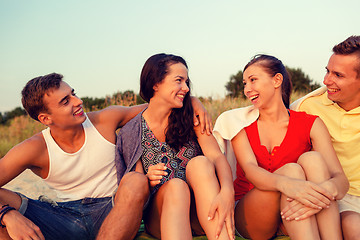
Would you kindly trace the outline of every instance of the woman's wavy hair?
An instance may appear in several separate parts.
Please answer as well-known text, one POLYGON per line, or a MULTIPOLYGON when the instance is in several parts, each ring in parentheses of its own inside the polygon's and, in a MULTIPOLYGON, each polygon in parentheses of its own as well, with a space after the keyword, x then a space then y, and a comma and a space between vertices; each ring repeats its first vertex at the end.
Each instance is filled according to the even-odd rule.
POLYGON ((286 68, 280 60, 273 56, 263 54, 259 54, 254 56, 250 62, 245 66, 243 72, 249 67, 254 64, 258 64, 262 67, 263 67, 265 71, 273 77, 274 76, 278 73, 282 74, 283 78, 283 81, 281 86, 282 94, 282 98, 283 102, 287 109, 288 107, 289 109, 290 101, 290 97, 292 89, 292 85, 291 78, 286 68))
MULTIPOLYGON (((189 88, 189 92, 185 95, 182 108, 173 108, 168 120, 168 124, 165 135, 166 137, 166 141, 169 145, 171 147, 178 150, 190 140, 197 139, 193 128, 194 124, 193 119, 193 109, 190 96, 190 79, 187 84, 189 88)), ((186 62, 182 57, 169 54, 161 53, 152 56, 146 61, 142 69, 140 80, 140 96, 148 103, 154 94, 154 87, 156 84, 161 83, 169 71, 169 68, 172 64, 181 63, 188 69, 186 62)))

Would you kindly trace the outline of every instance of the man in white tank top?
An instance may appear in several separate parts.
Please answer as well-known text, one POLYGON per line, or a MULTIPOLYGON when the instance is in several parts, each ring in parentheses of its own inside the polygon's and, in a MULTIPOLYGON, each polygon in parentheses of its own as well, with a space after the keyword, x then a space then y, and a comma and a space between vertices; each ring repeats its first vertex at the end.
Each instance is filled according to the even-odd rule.
MULTIPOLYGON (((52 203, 29 199, 19 193, 15 193, 2 188, 0 190, 0 239, 94 239, 98 234, 98 239, 134 239, 141 222, 143 207, 149 196, 148 180, 145 175, 135 172, 129 172, 123 176, 118 187, 114 163, 116 131, 145 108, 145 104, 131 107, 111 106, 102 110, 85 114, 82 108, 82 101, 76 95, 74 91, 66 82, 62 81, 62 75, 54 73, 35 78, 29 81, 22 91, 22 104, 31 117, 49 127, 12 148, 0 161, 0 188, 13 179, 26 169, 30 169, 44 180, 57 194, 60 201, 52 203), (115 191, 116 195, 113 201, 115 191)), ((199 101, 193 98, 193 103, 196 114, 200 116, 202 126, 210 134, 210 119, 199 101)))

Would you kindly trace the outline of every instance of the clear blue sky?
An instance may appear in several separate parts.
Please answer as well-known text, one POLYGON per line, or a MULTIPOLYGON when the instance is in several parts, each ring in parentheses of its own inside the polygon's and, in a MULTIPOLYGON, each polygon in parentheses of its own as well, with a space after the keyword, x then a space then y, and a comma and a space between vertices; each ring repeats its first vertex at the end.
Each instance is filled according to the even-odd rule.
POLYGON ((351 35, 360 35, 359 18, 360 0, 339 1, 329 0, 325 1, 307 0, 296 1, 286 0, 260 0, 256 1, 226 0, 222 1, 208 0, 184 0, 180 1, 162 0, 133 0, 129 1, 111 0, 63 0, 59 1, 39 0, 0 0, 0 112, 9 111, 21 105, 20 92, 27 81, 37 76, 55 72, 63 74, 65 81, 75 88, 79 97, 105 97, 118 91, 133 90, 138 93, 139 77, 142 66, 148 57, 159 52, 171 53, 183 56, 189 65, 189 74, 192 81, 194 95, 201 96, 223 97, 226 91, 224 86, 232 74, 236 74, 256 53, 265 53, 277 56, 289 67, 299 67, 315 81, 322 82, 326 64, 331 54, 331 48, 351 35))

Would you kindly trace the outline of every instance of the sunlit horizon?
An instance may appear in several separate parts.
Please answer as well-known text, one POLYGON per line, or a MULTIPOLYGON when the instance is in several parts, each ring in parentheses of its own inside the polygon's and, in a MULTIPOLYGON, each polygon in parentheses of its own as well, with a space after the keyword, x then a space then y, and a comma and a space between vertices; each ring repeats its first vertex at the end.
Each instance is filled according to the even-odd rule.
POLYGON ((345 3, 338 1, 266 1, 246 2, 233 0, 229 1, 141 1, 74 1, 66 0, 58 2, 39 0, 0 1, 0 25, 2 34, 0 48, 0 112, 10 111, 21 106, 20 93, 27 81, 38 76, 56 72, 64 75, 64 80, 75 89, 79 97, 103 97, 128 90, 138 93, 140 71, 147 58, 154 54, 162 52, 181 55, 188 63, 193 95, 207 97, 224 97, 226 93, 225 85, 255 54, 264 53, 276 56, 286 65, 292 68, 299 68, 317 83, 321 84, 332 47, 352 35, 359 35, 358 18, 359 1, 352 0, 345 3))

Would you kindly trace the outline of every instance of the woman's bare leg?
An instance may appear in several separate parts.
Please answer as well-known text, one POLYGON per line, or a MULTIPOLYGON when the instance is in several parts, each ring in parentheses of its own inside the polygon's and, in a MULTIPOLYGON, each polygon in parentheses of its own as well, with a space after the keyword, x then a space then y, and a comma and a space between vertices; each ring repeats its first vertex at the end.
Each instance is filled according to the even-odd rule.
POLYGON ((341 213, 341 218, 343 234, 345 240, 360 240, 360 227, 359 229, 360 223, 360 214, 356 212, 350 211, 346 211, 341 213))
POLYGON ((246 194, 238 203, 235 209, 235 226, 239 233, 244 237, 254 239, 269 239, 274 236, 276 232, 280 222, 280 207, 280 193, 273 191, 262 191, 256 188, 254 188, 246 194))
MULTIPOLYGON (((320 234, 322 239, 341 239, 342 237, 340 221, 340 216, 338 208, 336 201, 331 201, 329 208, 324 209, 319 212, 316 216, 318 226, 320 234)), ((330 174, 326 165, 320 153, 316 152, 307 152, 299 157, 298 163, 299 163, 305 171, 306 179, 315 183, 319 184, 329 179, 330 178, 330 174)))
MULTIPOLYGON (((191 161, 187 164, 186 173, 187 180, 194 193, 196 204, 197 214, 199 221, 209 240, 216 239, 216 230, 218 222, 218 214, 215 214, 215 216, 212 220, 208 220, 209 213, 210 207, 213 201, 220 191, 220 186, 217 177, 215 173, 215 167, 213 163, 203 156, 199 156, 189 160, 191 161)), ((225 223, 218 238, 219 239, 230 239, 226 229, 225 223)))
POLYGON ((167 240, 175 240, 192 239, 189 214, 190 208, 190 191, 186 182, 178 178, 174 178, 165 183, 158 191, 153 198, 150 204, 149 209, 145 215, 145 222, 147 231, 154 236, 160 239, 167 240))
MULTIPOLYGON (((290 221, 284 220, 283 223, 289 235, 292 240, 301 239, 320 239, 319 233, 315 216, 313 216, 303 220, 295 221, 296 220, 290 221)), ((289 163, 275 171, 275 173, 293 178, 305 180, 305 175, 304 171, 300 165, 296 163, 289 163)), ((283 193, 281 196, 281 210, 289 203, 286 196, 283 193)))

